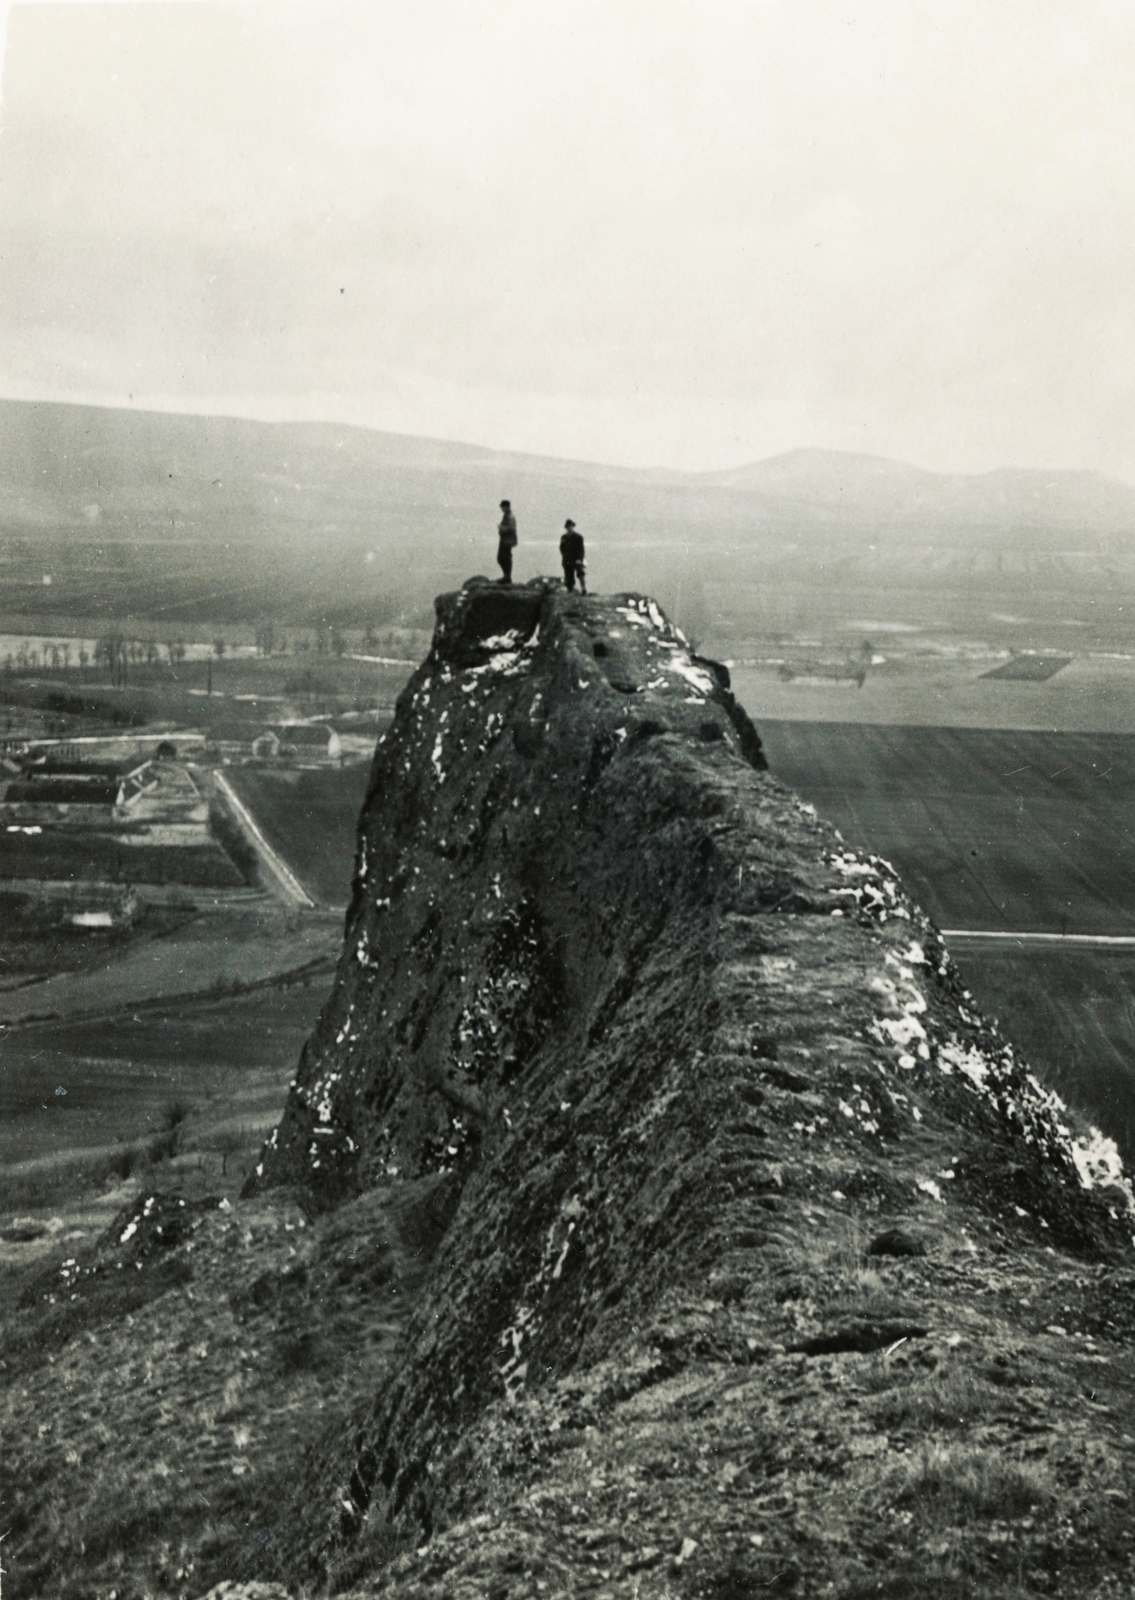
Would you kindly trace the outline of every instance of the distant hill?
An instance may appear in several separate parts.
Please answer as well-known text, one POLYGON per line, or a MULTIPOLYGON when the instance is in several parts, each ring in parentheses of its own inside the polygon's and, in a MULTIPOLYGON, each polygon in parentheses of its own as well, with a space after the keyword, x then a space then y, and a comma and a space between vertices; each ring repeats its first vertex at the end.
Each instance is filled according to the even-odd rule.
POLYGON ((694 477, 493 451, 479 447, 326 423, 282 423, 0 400, 0 520, 8 533, 20 529, 116 537, 237 537, 243 540, 363 532, 422 534, 424 518, 467 511, 478 526, 495 526, 497 501, 507 495, 523 506, 529 533, 538 522, 548 537, 562 526, 564 506, 585 511, 578 496, 597 510, 599 496, 651 507, 654 497, 702 492, 711 502, 725 492, 694 477))
POLYGON ((397 615, 425 620, 433 595, 475 572, 493 573, 498 500, 511 497, 520 525, 519 575, 558 570, 556 545, 566 515, 581 525, 601 587, 654 589, 686 624, 698 627, 703 585, 861 585, 969 583, 988 570, 1010 582, 1067 583, 1065 555, 1074 557, 1076 583, 1100 586, 1135 564, 1135 488, 1095 473, 1002 471, 973 476, 938 474, 880 457, 801 449, 727 472, 694 474, 567 461, 325 423, 282 423, 0 400, 0 551, 9 613, 231 621, 258 616, 359 622, 397 615))
POLYGON ((879 520, 892 524, 950 523, 965 527, 1030 528, 1049 530, 1079 528, 1090 534, 1129 532, 1135 528, 1135 488, 1095 472, 1000 469, 979 475, 941 474, 877 456, 802 448, 726 472, 707 475, 706 480, 744 492, 758 492, 812 510, 835 511, 850 521, 879 520))
POLYGON ((466 513, 479 530, 493 522, 497 499, 507 493, 521 509, 523 532, 558 535, 563 508, 604 525, 663 514, 700 526, 754 521, 761 525, 832 527, 832 520, 925 526, 928 521, 1008 529, 1019 526, 1110 534, 1135 530, 1135 488, 1095 472, 1002 470, 976 475, 942 474, 878 456, 811 449, 796 450, 723 472, 696 474, 629 468, 483 449, 476 446, 326 423, 282 423, 0 400, 0 520, 6 530, 72 531, 109 537, 289 537, 369 531, 419 534, 422 514, 466 513))

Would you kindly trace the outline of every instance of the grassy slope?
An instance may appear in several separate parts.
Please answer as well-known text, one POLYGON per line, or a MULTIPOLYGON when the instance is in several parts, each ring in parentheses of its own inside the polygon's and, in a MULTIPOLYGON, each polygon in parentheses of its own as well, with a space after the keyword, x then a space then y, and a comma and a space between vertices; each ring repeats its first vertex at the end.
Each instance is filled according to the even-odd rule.
MULTIPOLYGON (((997 1236, 925 1201, 915 1227, 930 1248, 925 1258, 864 1257, 866 1242, 895 1219, 888 1203, 835 1208, 817 1196, 807 1228, 782 1215, 776 1248, 783 1345, 820 1318, 927 1317, 933 1333, 893 1350, 810 1356, 744 1345, 746 1273, 720 1276, 712 1298, 690 1302, 677 1286, 665 1321, 651 1335, 679 1341, 666 1359, 648 1351, 491 1411, 481 1432, 487 1512, 397 1556, 387 1582, 399 1600, 484 1600, 484 1596, 669 1596, 671 1600, 746 1600, 757 1593, 810 1594, 801 1577, 819 1560, 879 1575, 839 1599, 1019 1600, 1046 1595, 1116 1600, 1133 1571, 1127 1501, 1135 1470, 1135 1361, 1132 1357, 1131 1274, 1053 1254, 1010 1218, 997 1236)), ((199 1596, 221 1578, 281 1576, 277 1553, 298 1462, 326 1459, 366 1415, 414 1301, 436 1237, 427 1186, 383 1190, 311 1225, 286 1196, 191 1211, 192 1228, 165 1248, 143 1229, 124 1244, 125 1214, 100 1244, 77 1243, 65 1229, 23 1266, 9 1247, 0 1279, 7 1311, 0 1337, 0 1492, 5 1510, 7 1591, 17 1600, 199 1596)), ((115 1208, 152 1191, 128 1185, 106 1199, 115 1208)), ((167 1178, 159 1218, 177 1217, 167 1178)), ((293 1570, 288 1592, 309 1592, 293 1570)))
POLYGON ((7 1313, 1 1333, 0 1485, 7 1535, 5 1592, 18 1600, 82 1600, 115 1592, 122 1598, 200 1594, 217 1577, 264 1559, 280 1516, 280 1492, 306 1447, 343 1423, 351 1407, 378 1383, 434 1237, 417 1195, 373 1195, 313 1229, 287 1201, 217 1209, 217 1200, 183 1206, 167 1191, 155 1214, 175 1221, 164 1242, 144 1226, 123 1244, 126 1216, 94 1247, 60 1243, 51 1257, 2 1270, 7 1313))

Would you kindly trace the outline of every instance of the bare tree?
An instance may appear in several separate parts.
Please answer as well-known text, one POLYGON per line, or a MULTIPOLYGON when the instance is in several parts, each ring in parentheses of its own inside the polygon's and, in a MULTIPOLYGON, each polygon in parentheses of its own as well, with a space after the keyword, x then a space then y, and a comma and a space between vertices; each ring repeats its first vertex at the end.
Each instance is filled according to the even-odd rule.
POLYGON ((127 643, 121 634, 113 632, 98 640, 95 649, 95 662, 106 666, 112 685, 116 687, 124 687, 128 679, 128 663, 129 657, 127 643))

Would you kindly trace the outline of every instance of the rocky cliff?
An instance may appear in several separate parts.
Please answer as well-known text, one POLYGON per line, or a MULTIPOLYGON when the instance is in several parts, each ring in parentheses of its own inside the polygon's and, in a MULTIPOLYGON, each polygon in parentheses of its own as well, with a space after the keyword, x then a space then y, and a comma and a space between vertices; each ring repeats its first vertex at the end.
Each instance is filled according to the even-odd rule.
POLYGON ((258 1170, 257 1187, 294 1186, 320 1211, 377 1186, 426 1185, 442 1240, 397 1363, 371 1405, 308 1461, 294 1503, 258 1557, 261 1574, 407 1597, 634 1596, 1119 1594, 1105 1584, 1130 1568, 1125 1509, 1135 1441, 1093 1395, 1130 1382, 1132 1195, 1110 1145, 1075 1122, 968 1001, 941 940, 881 859, 860 857, 765 769, 759 739, 718 665, 698 658, 649 598, 571 596, 549 581, 506 589, 476 580, 439 600, 436 639, 375 753, 337 982, 258 1170))

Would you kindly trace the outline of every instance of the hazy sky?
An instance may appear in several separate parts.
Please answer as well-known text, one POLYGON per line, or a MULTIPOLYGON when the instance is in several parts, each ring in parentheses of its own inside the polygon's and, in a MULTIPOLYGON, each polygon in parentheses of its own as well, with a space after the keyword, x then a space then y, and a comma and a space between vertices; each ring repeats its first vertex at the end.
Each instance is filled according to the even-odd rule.
POLYGON ((507 447, 644 465, 727 466, 804 445, 868 450, 938 467, 979 470, 1001 464, 1098 468, 1135 480, 1135 5, 1101 0, 736 0, 308 0, 308 4, 125 0, 110 4, 15 4, 8 8, 0 132, 0 394, 275 416, 320 416, 507 447))

